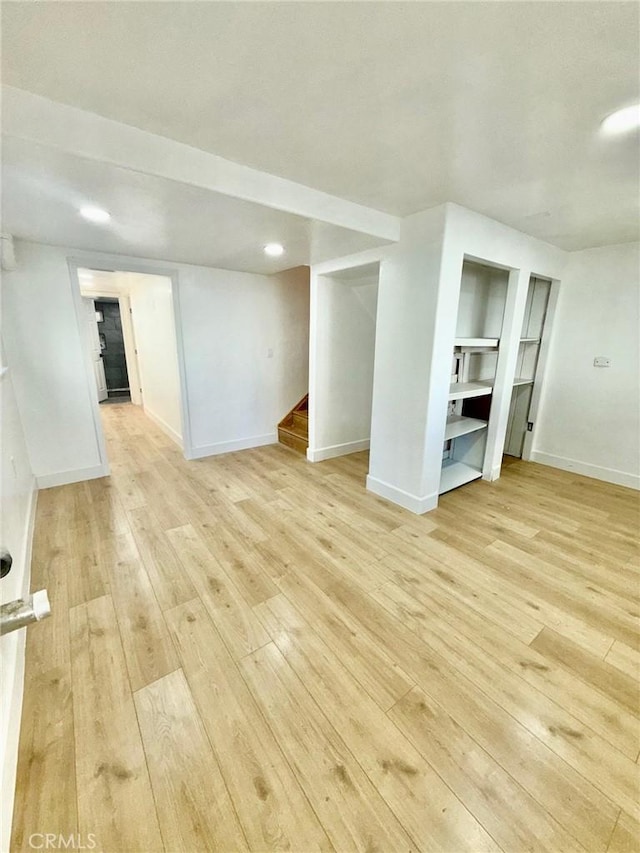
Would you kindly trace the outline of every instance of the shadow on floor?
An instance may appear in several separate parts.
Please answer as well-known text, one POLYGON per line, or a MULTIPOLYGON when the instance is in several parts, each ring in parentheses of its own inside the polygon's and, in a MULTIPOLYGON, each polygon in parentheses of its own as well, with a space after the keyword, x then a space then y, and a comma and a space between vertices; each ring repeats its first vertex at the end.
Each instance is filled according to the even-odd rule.
POLYGON ((108 399, 101 401, 100 405, 106 404, 117 403, 123 403, 130 402, 131 398, 130 393, 127 392, 123 393, 115 393, 109 395, 108 399))

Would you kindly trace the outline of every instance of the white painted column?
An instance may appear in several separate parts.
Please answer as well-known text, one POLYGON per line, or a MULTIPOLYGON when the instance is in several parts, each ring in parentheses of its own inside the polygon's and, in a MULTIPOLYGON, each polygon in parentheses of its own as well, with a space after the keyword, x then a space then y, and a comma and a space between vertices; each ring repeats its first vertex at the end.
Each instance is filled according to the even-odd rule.
POLYGON ((312 462, 314 449, 318 446, 317 439, 318 398, 319 384, 319 355, 318 350, 319 340, 323 330, 323 319, 320 315, 319 294, 319 274, 312 268, 310 276, 310 315, 309 338, 309 389, 308 412, 308 441, 307 458, 312 462))
POLYGON ((487 429, 487 440, 483 473, 483 479, 491 481, 499 479, 507 427, 521 332, 526 304, 531 271, 527 269, 514 269, 509 272, 509 277, 493 394, 489 421, 487 429))
MULTIPOLYGON (((388 251, 388 256, 381 262, 377 318, 370 453, 370 468, 366 483, 369 490, 416 513, 423 513, 437 506, 437 485, 425 486, 425 455, 435 452, 432 442, 428 441, 429 409, 432 400, 433 356, 437 324, 445 216, 445 206, 408 217, 403 223, 400 242, 388 251)), ((442 412, 442 431, 446 414, 446 402, 442 412)), ((448 380, 448 370, 444 375, 445 387, 448 380)))

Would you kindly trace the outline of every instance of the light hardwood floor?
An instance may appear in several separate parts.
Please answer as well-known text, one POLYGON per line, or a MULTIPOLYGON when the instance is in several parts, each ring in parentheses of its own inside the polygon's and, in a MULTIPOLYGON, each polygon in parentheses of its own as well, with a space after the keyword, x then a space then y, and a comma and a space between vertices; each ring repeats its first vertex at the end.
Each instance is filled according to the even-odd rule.
POLYGON ((477 482, 443 497, 439 510, 419 518, 365 492, 366 453, 312 465, 285 447, 273 446, 191 462, 133 405, 103 408, 112 477, 43 491, 38 498, 32 588, 48 587, 53 617, 28 629, 27 670, 12 848, 27 851, 32 833, 52 833, 106 851, 355 851, 611 851, 640 851, 638 680, 638 495, 632 491, 533 464, 512 461, 495 484, 477 482))

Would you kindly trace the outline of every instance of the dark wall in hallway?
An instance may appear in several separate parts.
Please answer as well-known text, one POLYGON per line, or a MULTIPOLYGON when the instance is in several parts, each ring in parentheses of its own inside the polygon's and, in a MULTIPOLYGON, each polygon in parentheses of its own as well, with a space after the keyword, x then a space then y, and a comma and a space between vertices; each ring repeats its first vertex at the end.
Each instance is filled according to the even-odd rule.
POLYGON ((97 323, 100 336, 108 391, 119 389, 129 389, 129 384, 125 356, 120 310, 118 301, 95 300, 96 311, 101 311, 103 315, 103 322, 97 323))

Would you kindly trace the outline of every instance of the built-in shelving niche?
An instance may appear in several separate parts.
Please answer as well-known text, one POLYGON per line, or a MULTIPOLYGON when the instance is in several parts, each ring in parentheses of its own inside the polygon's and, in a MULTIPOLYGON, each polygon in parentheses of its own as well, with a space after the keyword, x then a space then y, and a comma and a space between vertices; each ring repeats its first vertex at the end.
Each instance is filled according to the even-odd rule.
POLYGON ((508 281, 508 272, 465 260, 463 267, 453 354, 441 478, 439 493, 444 493, 481 477, 486 449, 486 438, 501 335, 502 331, 508 281))

